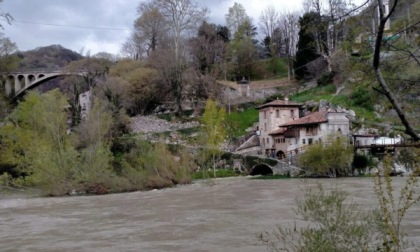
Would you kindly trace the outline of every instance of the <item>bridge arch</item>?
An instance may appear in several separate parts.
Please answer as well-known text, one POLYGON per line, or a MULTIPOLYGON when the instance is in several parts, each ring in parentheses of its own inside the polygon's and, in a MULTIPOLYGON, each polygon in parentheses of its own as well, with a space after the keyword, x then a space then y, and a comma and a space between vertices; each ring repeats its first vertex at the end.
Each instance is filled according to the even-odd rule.
POLYGON ((272 175, 273 173, 273 169, 268 165, 264 163, 263 163, 255 165, 251 170, 250 173, 251 176, 258 175, 272 175))
POLYGON ((67 76, 71 75, 80 76, 84 76, 85 72, 81 71, 77 72, 53 71, 52 72, 38 73, 12 73, 2 77, 2 82, 3 82, 6 95, 13 99, 15 99, 27 92, 26 91, 35 87, 51 79, 61 76, 67 76))

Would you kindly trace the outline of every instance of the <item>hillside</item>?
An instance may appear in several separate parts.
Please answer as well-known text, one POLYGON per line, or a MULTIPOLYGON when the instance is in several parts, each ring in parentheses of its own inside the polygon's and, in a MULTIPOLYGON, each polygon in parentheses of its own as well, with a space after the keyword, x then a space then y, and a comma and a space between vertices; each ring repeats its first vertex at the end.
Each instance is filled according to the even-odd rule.
POLYGON ((65 66, 73 61, 79 60, 84 57, 78 53, 65 48, 60 45, 50 45, 50 46, 35 48, 37 49, 16 53, 20 60, 19 69, 47 68, 60 68, 65 66))

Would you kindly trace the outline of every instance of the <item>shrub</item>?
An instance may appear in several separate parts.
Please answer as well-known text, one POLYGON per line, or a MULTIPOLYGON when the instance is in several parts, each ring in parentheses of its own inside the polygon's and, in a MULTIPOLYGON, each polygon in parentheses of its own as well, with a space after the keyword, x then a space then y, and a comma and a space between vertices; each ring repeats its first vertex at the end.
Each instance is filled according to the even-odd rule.
POLYGON ((354 251, 367 251, 372 244, 372 239, 375 234, 375 226, 370 224, 370 220, 375 219, 373 213, 360 213, 359 205, 347 199, 348 193, 335 188, 331 190, 327 191, 319 184, 316 188, 307 187, 305 190, 305 195, 303 200, 297 202, 296 214, 304 220, 311 223, 303 227, 297 227, 296 222, 293 226, 285 227, 279 226, 274 231, 261 233, 259 239, 265 243, 270 251, 327 251, 331 252, 354 251))
POLYGON ((338 175, 346 175, 350 173, 349 167, 352 159, 353 151, 351 147, 345 138, 340 136, 330 135, 326 143, 319 143, 312 145, 300 156, 298 161, 300 166, 306 168, 309 173, 315 175, 334 177, 338 175))

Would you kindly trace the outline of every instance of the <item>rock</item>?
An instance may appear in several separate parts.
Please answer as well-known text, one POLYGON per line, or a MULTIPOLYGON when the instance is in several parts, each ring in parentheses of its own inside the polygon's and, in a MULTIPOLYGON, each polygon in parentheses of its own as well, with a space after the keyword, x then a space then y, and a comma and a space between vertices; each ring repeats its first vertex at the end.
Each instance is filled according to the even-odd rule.
POLYGON ((330 104, 328 101, 324 100, 320 100, 319 105, 319 111, 325 111, 329 108, 330 104))
POLYGON ((382 113, 384 112, 384 107, 378 104, 375 104, 374 106, 374 110, 377 112, 382 113))

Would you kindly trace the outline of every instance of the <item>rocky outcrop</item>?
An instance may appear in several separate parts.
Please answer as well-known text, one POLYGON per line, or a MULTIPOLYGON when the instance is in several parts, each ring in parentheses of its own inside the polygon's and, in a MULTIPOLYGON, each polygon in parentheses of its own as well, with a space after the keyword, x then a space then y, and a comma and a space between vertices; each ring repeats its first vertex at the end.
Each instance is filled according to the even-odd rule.
POLYGON ((161 119, 154 116, 137 116, 132 118, 132 121, 130 127, 134 133, 158 133, 163 132, 174 131, 187 128, 191 128, 199 126, 199 124, 197 121, 185 122, 187 123, 169 122, 165 120, 161 119))

